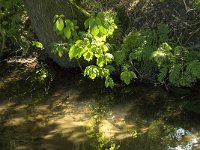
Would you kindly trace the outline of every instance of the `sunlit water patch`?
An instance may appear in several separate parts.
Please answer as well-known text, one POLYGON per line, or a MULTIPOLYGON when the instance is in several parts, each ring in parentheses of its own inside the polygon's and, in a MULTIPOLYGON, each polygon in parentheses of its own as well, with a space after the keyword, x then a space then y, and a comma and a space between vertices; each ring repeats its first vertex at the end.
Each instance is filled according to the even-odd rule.
POLYGON ((198 137, 197 137, 193 135, 192 134, 191 132, 182 128, 177 128, 179 129, 175 130, 174 137, 180 144, 176 145, 178 146, 172 147, 170 146, 166 149, 169 150, 193 150, 193 149, 198 147, 200 143, 199 144, 199 140, 198 137), (184 137, 188 136, 187 137, 189 138, 184 139, 184 137))

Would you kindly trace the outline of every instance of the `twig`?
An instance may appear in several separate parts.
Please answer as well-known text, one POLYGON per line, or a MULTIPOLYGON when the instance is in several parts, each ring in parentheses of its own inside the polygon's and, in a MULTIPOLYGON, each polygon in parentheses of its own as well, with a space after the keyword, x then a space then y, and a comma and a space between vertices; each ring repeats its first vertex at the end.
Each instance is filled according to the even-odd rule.
POLYGON ((186 12, 188 11, 188 8, 186 3, 185 0, 183 0, 183 2, 185 6, 186 12))
POLYGON ((84 71, 81 65, 80 64, 79 60, 77 58, 77 62, 82 72, 84 71))

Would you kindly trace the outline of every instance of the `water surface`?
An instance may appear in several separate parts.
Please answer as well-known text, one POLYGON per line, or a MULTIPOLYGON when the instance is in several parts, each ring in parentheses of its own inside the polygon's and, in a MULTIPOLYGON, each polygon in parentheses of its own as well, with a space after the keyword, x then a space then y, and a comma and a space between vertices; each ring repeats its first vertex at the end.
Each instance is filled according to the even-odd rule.
POLYGON ((134 84, 127 87, 120 84, 116 85, 114 89, 105 89, 102 81, 98 80, 92 81, 85 78, 76 71, 69 70, 65 71, 57 71, 53 81, 49 87, 47 95, 44 89, 39 83, 36 84, 29 80, 31 73, 23 68, 9 67, 10 71, 6 73, 1 73, 0 88, 0 149, 40 149, 49 150, 98 149, 103 142, 103 149, 109 148, 109 143, 113 143, 119 146, 119 149, 126 150, 194 150, 200 149, 200 88, 198 85, 192 89, 170 88, 168 92, 164 88, 146 84, 142 85, 134 84), (94 126, 92 122, 96 119, 99 125, 95 125, 95 130, 99 134, 88 132, 88 126, 94 126), (105 141, 98 141, 98 135, 102 132, 102 137, 108 140, 107 145, 105 141))

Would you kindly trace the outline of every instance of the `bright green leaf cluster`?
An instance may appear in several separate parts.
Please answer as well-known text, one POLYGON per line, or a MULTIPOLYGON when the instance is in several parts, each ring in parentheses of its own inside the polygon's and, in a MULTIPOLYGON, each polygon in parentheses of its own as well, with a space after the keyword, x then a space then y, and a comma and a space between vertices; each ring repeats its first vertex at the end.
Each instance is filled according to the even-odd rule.
POLYGON ((63 38, 64 39, 68 41, 68 43, 63 43, 66 45, 61 44, 57 44, 54 49, 53 52, 58 54, 61 57, 67 52, 69 56, 70 60, 75 58, 76 59, 80 59, 81 57, 85 60, 89 62, 91 61, 96 62, 96 65, 91 65, 86 67, 84 73, 85 76, 89 76, 91 79, 95 79, 97 77, 105 78, 105 86, 108 87, 113 87, 114 83, 112 78, 110 78, 110 74, 113 70, 113 68, 109 67, 109 63, 113 61, 114 57, 110 52, 109 54, 109 45, 106 41, 107 37, 112 35, 114 31, 117 27, 112 16, 111 16, 110 12, 107 12, 103 13, 99 13, 96 15, 92 15, 86 20, 84 24, 87 31, 88 32, 78 32, 78 35, 75 29, 79 29, 78 28, 74 22, 67 19, 65 21, 63 15, 58 16, 57 14, 54 18, 54 29, 57 34, 62 36, 63 38))
POLYGON ((88 33, 92 34, 94 37, 98 37, 102 39, 102 40, 106 40, 107 37, 113 34, 114 30, 118 28, 117 27, 114 21, 113 16, 111 16, 110 12, 102 13, 101 12, 99 13, 95 16, 92 15, 91 17, 86 20, 84 24, 86 29, 88 29, 88 33))
POLYGON ((137 78, 136 74, 132 71, 130 71, 130 66, 127 64, 126 64, 122 66, 122 71, 120 75, 120 79, 126 84, 129 85, 131 81, 132 80, 137 78))
POLYGON ((41 42, 36 41, 32 41, 32 45, 35 46, 40 49, 44 49, 44 48, 41 42))
POLYGON ((77 23, 76 21, 72 21, 68 19, 64 19, 64 15, 56 15, 53 20, 54 24, 54 31, 59 35, 63 37, 63 39, 68 39, 76 37, 77 35, 76 29, 80 28, 76 25, 77 23))
POLYGON ((129 85, 132 79, 137 78, 136 74, 132 71, 125 71, 121 73, 120 77, 122 81, 123 81, 128 85, 129 85))
POLYGON ((110 87, 113 88, 114 84, 114 82, 112 78, 110 78, 110 70, 107 68, 102 68, 97 66, 91 65, 86 67, 84 72, 84 76, 88 76, 92 79, 95 79, 97 77, 105 78, 105 85, 106 87, 110 87))

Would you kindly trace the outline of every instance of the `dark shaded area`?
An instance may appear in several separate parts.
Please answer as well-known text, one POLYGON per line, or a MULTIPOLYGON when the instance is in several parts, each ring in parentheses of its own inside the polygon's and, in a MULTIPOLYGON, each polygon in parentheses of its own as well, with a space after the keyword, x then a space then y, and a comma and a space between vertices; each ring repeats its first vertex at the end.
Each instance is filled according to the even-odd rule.
POLYGON ((191 0, 179 1, 181 0, 167 0, 163 1, 153 0, 140 0, 136 5, 132 7, 132 9, 129 13, 129 20, 130 28, 139 30, 143 28, 155 28, 157 27, 159 23, 164 23, 170 26, 173 34, 172 37, 175 37, 176 42, 192 46, 194 46, 198 44, 200 31, 199 28, 199 24, 200 16, 198 11, 194 9, 193 5, 191 0))
POLYGON ((104 0, 96 1, 96 3, 88 5, 90 2, 90 0, 81 1, 77 0, 79 5, 83 7, 88 11, 96 12, 109 10, 109 9, 113 10, 117 12, 117 16, 120 21, 118 25, 123 32, 128 33, 132 30, 140 30, 149 28, 153 29, 157 28, 160 23, 164 23, 170 26, 172 30, 171 38, 173 37, 174 42, 188 46, 194 49, 199 49, 199 38, 200 30, 199 26, 200 22, 199 23, 200 18, 199 11, 195 9, 192 0, 162 0, 164 1, 156 0, 142 0, 136 1, 128 0, 124 1, 118 0, 109 0, 111 1, 104 0))

